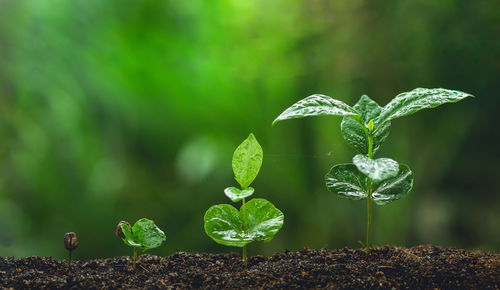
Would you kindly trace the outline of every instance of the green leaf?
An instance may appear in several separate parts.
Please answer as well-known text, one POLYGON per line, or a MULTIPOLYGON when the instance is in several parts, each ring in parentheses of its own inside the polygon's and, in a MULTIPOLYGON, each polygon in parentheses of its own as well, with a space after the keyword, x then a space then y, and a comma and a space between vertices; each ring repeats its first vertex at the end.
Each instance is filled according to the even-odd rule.
POLYGON ((359 154, 353 157, 353 162, 359 171, 376 182, 384 180, 393 177, 397 174, 399 170, 399 166, 397 162, 389 158, 370 159, 364 155, 359 154))
POLYGON ((467 97, 473 97, 472 95, 459 91, 439 88, 433 89, 421 88, 417 88, 409 92, 405 92, 398 95, 385 106, 375 123, 379 126, 388 121, 404 116, 412 114, 423 109, 436 107, 445 103, 452 103, 457 102, 467 97))
POLYGON ((227 204, 221 204, 210 207, 205 214, 204 219, 204 226, 206 234, 212 238, 217 243, 230 246, 242 247, 253 241, 252 237, 246 235, 246 234, 243 230, 243 221, 238 210, 232 206, 227 204))
POLYGON ((382 205, 390 203, 402 197, 408 193, 411 189, 413 185, 413 174, 408 166, 404 164, 399 164, 399 171, 397 175, 391 178, 385 180, 378 184, 372 194, 372 198, 376 204, 382 205))
POLYGON ((230 198, 233 202, 237 202, 247 197, 251 196, 254 192, 254 188, 250 187, 247 188, 242 190, 235 187, 229 187, 224 190, 225 195, 230 198))
MULTIPOLYGON (((364 130, 368 130, 369 124, 371 120, 375 120, 383 109, 374 101, 364 94, 353 108, 359 113, 360 117, 359 122, 349 116, 345 116, 342 120, 341 125, 341 131, 344 139, 360 153, 364 154, 368 154, 368 137, 364 130)), ((372 153, 375 154, 388 136, 390 132, 390 122, 386 122, 378 131, 374 132, 372 153)))
POLYGON ((125 236, 123 239, 124 243, 130 246, 139 248, 144 251, 158 247, 167 239, 163 231, 156 226, 153 221, 145 218, 142 218, 136 222, 132 228, 125 224, 121 224, 122 231, 125 236))
POLYGON ((123 238, 122 239, 125 244, 132 247, 141 247, 141 244, 135 242, 132 232, 132 230, 130 226, 126 224, 123 224, 121 225, 122 231, 125 237, 123 238))
POLYGON ((247 227, 248 235, 252 236, 254 240, 267 241, 271 240, 274 236, 281 228, 284 222, 284 214, 279 210, 270 202, 264 199, 252 199, 241 207, 240 212, 244 214, 245 222, 247 227))
POLYGON ((359 171, 354 164, 340 164, 332 167, 325 177, 327 189, 332 192, 342 197, 356 200, 363 199, 367 197, 366 188, 366 176, 359 171))
POLYGON ((282 212, 275 208, 273 204, 264 199, 252 199, 240 208, 240 211, 230 205, 226 204, 212 206, 206 213, 204 218, 205 224, 205 232, 217 243, 230 246, 242 247, 253 241, 270 241, 283 225, 284 216, 282 212))
MULTIPOLYGON (((354 164, 341 164, 332 167, 330 171, 326 176, 326 183, 328 190, 340 196, 356 200, 367 198, 366 188, 367 190, 366 176, 359 171, 354 164)), ((411 190, 413 183, 413 174, 407 166, 403 164, 399 164, 399 170, 396 176, 389 178, 378 183, 374 183, 372 195, 372 198, 374 202, 380 205, 387 204, 404 196, 411 190)))
POLYGON ((358 116, 358 114, 355 110, 345 103, 338 100, 333 99, 328 96, 317 94, 308 97, 297 102, 287 109, 282 113, 273 121, 273 125, 279 121, 290 119, 307 117, 308 116, 330 115, 349 116, 358 116))
POLYGON ((241 143, 234 152, 232 162, 232 166, 235 178, 240 185, 242 189, 246 189, 253 181, 256 177, 261 167, 263 159, 263 153, 262 149, 260 145, 253 134, 250 134, 248 138, 241 143))

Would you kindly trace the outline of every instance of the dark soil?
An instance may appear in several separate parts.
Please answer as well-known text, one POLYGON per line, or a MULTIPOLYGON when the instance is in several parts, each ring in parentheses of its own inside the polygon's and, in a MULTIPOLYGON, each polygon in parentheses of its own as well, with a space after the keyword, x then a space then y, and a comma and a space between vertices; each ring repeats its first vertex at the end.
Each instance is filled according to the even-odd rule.
POLYGON ((109 259, 73 262, 70 270, 64 261, 56 261, 50 258, 30 257, 22 259, 0 258, 0 287, 7 288, 178 288, 337 288, 367 288, 400 289, 404 288, 443 289, 500 289, 500 254, 494 253, 471 252, 459 249, 447 249, 431 246, 419 246, 407 249, 403 248, 384 246, 372 250, 368 256, 363 250, 346 248, 339 250, 314 250, 304 249, 298 252, 287 251, 268 257, 257 256, 249 258, 248 267, 243 267, 240 254, 207 254, 179 252, 165 258, 148 255, 140 256, 136 270, 131 270, 131 257, 121 257, 109 259))

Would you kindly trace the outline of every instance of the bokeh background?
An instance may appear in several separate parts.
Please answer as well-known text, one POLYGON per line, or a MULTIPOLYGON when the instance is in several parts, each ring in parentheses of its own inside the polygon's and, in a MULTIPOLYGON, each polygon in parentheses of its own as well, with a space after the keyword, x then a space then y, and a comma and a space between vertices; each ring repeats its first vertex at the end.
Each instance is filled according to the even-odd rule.
POLYGON ((472 93, 477 97, 393 121, 390 135, 377 157, 389 157, 410 165, 415 175, 414 189, 403 199, 386 206, 374 206, 373 221, 373 244, 407 246, 426 244, 495 251, 500 249, 499 109, 500 73, 500 2, 494 0, 400 1, 253 0, 199 1, 50 0, 24 1, 0 0, 0 255, 21 257, 33 255, 66 258, 62 237, 65 232, 76 231, 81 244, 73 255, 79 259, 128 255, 132 252, 113 234, 120 219, 133 222, 142 217, 152 218, 167 234, 166 244, 150 253, 164 256, 177 251, 223 252, 239 250, 215 244, 203 231, 203 214, 212 204, 229 203, 222 190, 235 184, 231 167, 232 152, 253 131, 264 150, 264 165, 254 184, 257 197, 267 198, 286 214, 285 225, 272 242, 249 245, 249 255, 269 254, 286 249, 360 247, 365 238, 366 202, 340 199, 325 189, 323 176, 333 164, 350 161, 355 152, 340 136, 340 117, 320 117, 283 122, 272 128, 271 121, 292 103, 314 93, 323 93, 353 105, 363 93, 384 105, 397 94, 418 87, 443 87, 472 93))

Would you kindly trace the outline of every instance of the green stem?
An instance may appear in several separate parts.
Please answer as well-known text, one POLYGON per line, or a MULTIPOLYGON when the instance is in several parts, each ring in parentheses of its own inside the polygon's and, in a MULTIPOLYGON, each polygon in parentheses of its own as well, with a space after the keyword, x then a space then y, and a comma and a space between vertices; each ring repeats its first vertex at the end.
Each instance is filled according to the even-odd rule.
MULTIPOLYGON (((366 247, 365 252, 368 254, 370 250, 371 238, 371 193, 372 192, 368 191, 367 202, 367 226, 366 243, 366 247)), ((369 179, 368 182, 368 187, 371 187, 371 179, 369 179)))
MULTIPOLYGON (((245 198, 243 198, 242 203, 242 212, 243 226, 243 230, 246 231, 246 227, 245 212, 245 198)), ((246 245, 244 245, 242 251, 242 256, 244 266, 247 267, 247 252, 246 245)))
POLYGON ((247 251, 246 246, 247 245, 243 246, 243 251, 242 249, 243 255, 243 263, 246 268, 247 266, 247 251))
POLYGON ((134 246, 133 261, 133 269, 137 268, 136 267, 137 252, 137 248, 135 247, 134 246))
MULTIPOLYGON (((366 245, 365 252, 368 254, 370 250, 371 240, 371 197, 372 189, 371 191, 372 184, 372 180, 368 177, 367 184, 367 228, 366 241, 366 245)), ((373 135, 372 133, 368 133, 368 158, 372 159, 373 155, 373 135)))

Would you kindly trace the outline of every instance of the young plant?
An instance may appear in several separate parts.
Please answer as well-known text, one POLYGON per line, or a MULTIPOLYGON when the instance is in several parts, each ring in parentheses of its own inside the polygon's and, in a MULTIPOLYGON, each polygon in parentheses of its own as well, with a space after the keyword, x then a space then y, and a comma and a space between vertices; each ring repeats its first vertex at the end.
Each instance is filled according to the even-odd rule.
POLYGON ((73 232, 69 232, 64 235, 64 242, 65 248, 69 251, 68 266, 72 265, 71 264, 72 255, 72 251, 76 249, 78 246, 78 240, 76 234, 73 232))
POLYGON ((399 163, 389 158, 374 159, 374 155, 388 136, 392 120, 401 117, 412 114, 423 109, 436 107, 445 103, 454 103, 472 95, 463 92, 439 88, 435 89, 418 88, 411 91, 399 94, 383 108, 364 94, 353 107, 324 95, 312 95, 294 104, 287 109, 274 120, 273 125, 279 121, 310 116, 327 115, 334 115, 343 116, 341 124, 341 131, 344 139, 360 153, 353 158, 353 163, 334 165, 326 175, 326 185, 328 190, 342 197, 358 200, 367 198, 367 219, 366 252, 369 252, 371 240, 371 200, 380 205, 388 204, 406 195, 413 186, 413 174, 407 165, 399 163))
POLYGON ((118 225, 116 229, 116 233, 117 237, 121 238, 125 244, 133 248, 133 270, 136 266, 137 253, 139 249, 143 252, 160 246, 166 239, 164 232, 155 225, 153 221, 145 218, 139 220, 131 227, 129 223, 125 221, 121 221, 118 225))
POLYGON ((232 166, 235 177, 241 188, 229 187, 224 190, 225 195, 234 202, 243 201, 239 211, 231 205, 227 204, 216 205, 209 208, 205 214, 204 219, 204 226, 206 234, 211 237, 214 241, 220 244, 229 246, 242 247, 243 264, 247 267, 247 262, 246 245, 254 241, 270 241, 283 225, 284 217, 283 213, 279 210, 270 202, 264 199, 255 199, 245 202, 245 199, 254 193, 254 188, 249 187, 257 175, 261 167, 263 159, 263 150, 252 133, 248 138, 241 143, 234 152, 232 162, 232 166))

